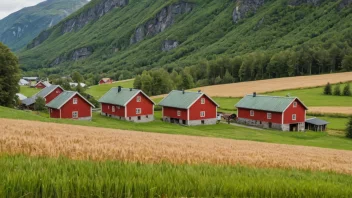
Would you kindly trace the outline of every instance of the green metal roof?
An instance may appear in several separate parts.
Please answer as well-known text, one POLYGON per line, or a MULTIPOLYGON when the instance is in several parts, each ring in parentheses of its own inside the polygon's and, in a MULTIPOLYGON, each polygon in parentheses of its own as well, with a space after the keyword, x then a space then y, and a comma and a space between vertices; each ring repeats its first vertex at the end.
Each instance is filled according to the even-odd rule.
POLYGON ((46 87, 39 92, 33 96, 35 98, 40 97, 44 98, 45 97, 53 91, 58 87, 61 87, 58 85, 52 85, 48 87, 46 87))
POLYGON ((238 108, 242 108, 259 110, 275 112, 284 112, 287 107, 296 99, 298 98, 294 97, 286 97, 272 96, 268 96, 258 95, 254 97, 253 95, 248 95, 241 99, 235 106, 238 108))
MULTIPOLYGON (((172 107, 176 108, 187 109, 198 99, 205 94, 201 92, 193 92, 183 91, 176 90, 173 90, 157 105, 163 106, 172 107)), ((218 104, 209 97, 207 96, 208 98, 218 106, 220 106, 218 104)))
POLYGON ((54 99, 49 103, 45 106, 52 108, 58 109, 63 105, 78 92, 68 91, 66 91, 62 93, 54 99))
MULTIPOLYGON (((149 97, 140 90, 138 89, 121 88, 121 90, 119 93, 118 88, 118 87, 110 89, 105 95, 103 95, 98 101, 99 103, 103 103, 112 104, 116 105, 123 106, 127 105, 128 100, 129 101, 136 95, 140 92, 144 94, 148 99, 149 97)), ((151 99, 150 100, 153 102, 151 99)))

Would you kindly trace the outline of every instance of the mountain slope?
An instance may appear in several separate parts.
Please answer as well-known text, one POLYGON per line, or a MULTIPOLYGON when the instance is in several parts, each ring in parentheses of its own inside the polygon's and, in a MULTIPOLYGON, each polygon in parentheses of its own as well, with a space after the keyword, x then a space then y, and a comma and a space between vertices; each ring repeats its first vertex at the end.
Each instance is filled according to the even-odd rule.
MULTIPOLYGON (((39 70, 47 74, 59 73, 66 74, 78 69, 83 73, 88 74, 98 73, 113 76, 118 76, 123 72, 125 78, 129 78, 134 74, 140 74, 143 70, 158 67, 165 67, 170 71, 174 68, 196 65, 203 60, 213 60, 219 56, 230 57, 242 56, 243 65, 248 54, 255 52, 264 53, 268 60, 282 52, 289 49, 295 50, 309 48, 318 48, 324 52, 328 50, 333 51, 336 46, 338 53, 334 58, 333 68, 313 70, 309 68, 297 69, 295 75, 322 73, 341 69, 341 61, 345 55, 351 55, 352 37, 352 17, 351 0, 338 0, 334 1, 322 0, 273 0, 269 1, 259 0, 226 0, 222 1, 206 0, 179 1, 173 0, 155 0, 151 1, 135 0, 95 0, 54 27, 42 33, 28 45, 27 50, 19 54, 23 70, 28 73, 39 70)), ((259 77, 251 77, 251 79, 285 76, 290 74, 267 74, 259 77)), ((249 68, 242 72, 253 73, 253 68, 249 68)), ((231 76, 237 77, 239 71, 231 72, 231 76)), ((272 70, 281 63, 277 61, 279 63, 270 65, 272 70)), ((315 59, 310 64, 303 67, 313 67, 315 59)))
POLYGON ((55 25, 60 21, 83 6, 90 1, 86 0, 47 0, 35 6, 25 8, 18 11, 1 20, 0 21, 0 41, 9 46, 12 50, 17 50, 23 47, 38 35, 42 31, 55 25))

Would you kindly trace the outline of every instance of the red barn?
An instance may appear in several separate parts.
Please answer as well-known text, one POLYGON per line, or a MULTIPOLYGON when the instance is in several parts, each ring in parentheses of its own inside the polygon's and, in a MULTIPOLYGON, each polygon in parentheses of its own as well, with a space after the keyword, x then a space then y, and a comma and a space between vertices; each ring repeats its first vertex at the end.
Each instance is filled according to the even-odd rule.
POLYGON ((306 110, 309 109, 296 97, 289 97, 269 96, 257 95, 255 92, 254 94, 246 96, 242 99, 235 105, 237 108, 237 120, 239 123, 261 127, 266 128, 271 128, 280 130, 285 131, 305 131, 306 110))
POLYGON ((43 89, 47 87, 50 87, 51 85, 49 82, 45 81, 39 81, 35 86, 35 88, 39 89, 43 89))
POLYGON ((109 78, 104 78, 100 80, 99 82, 100 86, 102 84, 112 84, 113 80, 109 78))
POLYGON ((44 98, 44 99, 46 102, 47 105, 50 102, 63 92, 64 92, 64 90, 61 86, 57 85, 52 85, 48 87, 46 87, 39 92, 35 95, 34 96, 35 99, 39 97, 44 98))
POLYGON ((219 105, 207 95, 201 92, 191 92, 174 90, 169 93, 159 104, 162 108, 162 117, 164 121, 173 123, 177 123, 190 126, 194 125, 209 124, 216 124, 217 120, 217 109, 219 105))
POLYGON ((106 116, 113 117, 118 119, 123 120, 138 122, 148 122, 154 120, 154 107, 155 103, 142 91, 137 89, 130 89, 124 88, 120 87, 110 89, 99 101, 102 109, 101 114, 106 116))
POLYGON ((47 106, 48 107, 51 119, 52 118, 74 119, 81 120, 91 120, 92 118, 92 108, 94 108, 94 105, 90 103, 90 102, 77 92, 69 91, 65 91, 45 106, 47 106))

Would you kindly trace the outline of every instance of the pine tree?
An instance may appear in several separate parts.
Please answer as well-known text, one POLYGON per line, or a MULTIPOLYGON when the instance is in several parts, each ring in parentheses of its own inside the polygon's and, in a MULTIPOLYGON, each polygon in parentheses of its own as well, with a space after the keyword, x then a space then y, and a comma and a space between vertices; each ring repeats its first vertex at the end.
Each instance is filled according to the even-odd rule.
POLYGON ((343 91, 343 95, 346 96, 351 96, 351 92, 350 85, 347 83, 344 88, 343 91))
POLYGON ((234 81, 233 77, 232 76, 228 70, 227 69, 223 78, 223 83, 233 83, 234 81))
POLYGON ((340 84, 337 84, 334 89, 333 95, 340 96, 341 95, 340 84))
POLYGON ((348 123, 347 122, 346 133, 346 137, 348 138, 352 138, 352 116, 351 116, 348 123))
POLYGON ((332 89, 330 83, 328 82, 324 89, 324 95, 332 95, 332 89))

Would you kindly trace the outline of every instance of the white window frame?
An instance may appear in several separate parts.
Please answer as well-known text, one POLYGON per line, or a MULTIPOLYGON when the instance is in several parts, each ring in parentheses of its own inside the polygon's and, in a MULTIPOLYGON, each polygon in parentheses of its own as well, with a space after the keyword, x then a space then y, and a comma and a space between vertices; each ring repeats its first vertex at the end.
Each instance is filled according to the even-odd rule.
POLYGON ((267 119, 271 120, 272 118, 272 113, 267 113, 267 119))
POLYGON ((73 104, 78 104, 78 99, 77 98, 73 98, 73 104))
POLYGON ((297 118, 296 114, 292 114, 292 120, 296 120, 297 118))
POLYGON ((201 98, 201 104, 205 104, 205 98, 201 98))
POLYGON ((138 115, 142 114, 142 109, 140 108, 136 108, 136 114, 138 115))
POLYGON ((141 102, 141 96, 137 96, 137 100, 136 98, 137 102, 141 102))
POLYGON ((254 110, 250 110, 250 116, 253 117, 254 117, 255 113, 254 110))
POLYGON ((201 111, 200 113, 200 117, 203 117, 201 118, 205 117, 205 111, 201 111))
POLYGON ((72 118, 78 118, 79 114, 78 115, 78 111, 73 111, 72 114, 72 118), (76 116, 73 115, 77 114, 76 115, 76 116))
POLYGON ((297 102, 293 102, 293 107, 296 108, 297 106, 297 102))
POLYGON ((112 112, 115 112, 115 106, 112 106, 112 112))
POLYGON ((58 90, 56 90, 56 93, 60 93, 60 91, 58 90))
POLYGON ((181 115, 181 111, 179 109, 177 112, 177 116, 180 117, 181 115))

